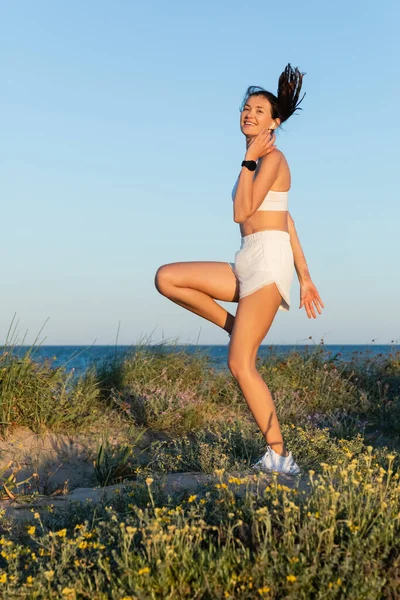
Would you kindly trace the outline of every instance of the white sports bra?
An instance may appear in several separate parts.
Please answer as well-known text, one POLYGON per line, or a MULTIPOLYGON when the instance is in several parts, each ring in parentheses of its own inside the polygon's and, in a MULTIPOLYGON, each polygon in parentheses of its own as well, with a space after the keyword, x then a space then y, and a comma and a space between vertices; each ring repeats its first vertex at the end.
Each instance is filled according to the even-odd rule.
MULTIPOLYGON (((263 201, 259 207, 256 212, 269 210, 276 211, 288 211, 288 191, 276 191, 270 190, 265 197, 263 201)), ((234 199, 238 183, 239 177, 238 177, 232 191, 232 199, 234 202, 234 199)))

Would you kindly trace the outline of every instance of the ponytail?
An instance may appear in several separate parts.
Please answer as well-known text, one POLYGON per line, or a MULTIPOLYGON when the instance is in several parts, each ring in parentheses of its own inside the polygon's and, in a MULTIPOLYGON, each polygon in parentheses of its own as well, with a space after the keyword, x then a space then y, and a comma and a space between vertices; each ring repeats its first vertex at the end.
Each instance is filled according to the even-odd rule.
POLYGON ((306 73, 301 73, 297 67, 294 70, 289 63, 281 74, 279 78, 277 96, 261 87, 255 86, 251 86, 247 89, 240 108, 241 112, 249 97, 253 95, 262 95, 271 103, 271 117, 274 119, 280 118, 281 123, 285 121, 298 110, 302 110, 299 106, 306 94, 304 93, 299 101, 303 77, 306 73))
POLYGON ((277 98, 278 110, 280 114, 281 123, 285 121, 298 110, 302 110, 299 106, 305 96, 305 92, 300 100, 299 99, 303 77, 306 73, 301 73, 298 68, 293 69, 289 63, 280 76, 278 86, 277 98))

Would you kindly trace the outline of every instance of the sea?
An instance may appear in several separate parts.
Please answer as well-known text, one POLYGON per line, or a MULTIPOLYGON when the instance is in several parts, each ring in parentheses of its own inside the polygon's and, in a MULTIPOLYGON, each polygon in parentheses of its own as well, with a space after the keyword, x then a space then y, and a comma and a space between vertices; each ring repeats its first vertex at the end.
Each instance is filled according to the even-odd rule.
MULTIPOLYGON (((50 360, 53 367, 64 367, 67 372, 72 371, 76 375, 81 374, 92 365, 121 354, 134 353, 138 347, 133 345, 128 346, 122 345, 93 345, 89 346, 61 345, 39 345, 32 348, 25 346, 14 346, 13 351, 20 356, 30 352, 31 358, 35 361, 41 361, 50 360)), ((349 344, 335 345, 319 345, 319 349, 331 360, 342 361, 358 360, 362 361, 377 356, 384 357, 390 355, 400 358, 400 345, 379 345, 374 343, 367 345, 353 345, 349 344)), ((167 353, 184 351, 190 354, 197 352, 207 356, 210 365, 217 370, 227 370, 228 343, 224 345, 143 345, 139 347, 147 350, 167 353)), ((316 344, 260 345, 257 356, 263 361, 272 355, 284 355, 294 351, 301 353, 314 351, 316 344)))

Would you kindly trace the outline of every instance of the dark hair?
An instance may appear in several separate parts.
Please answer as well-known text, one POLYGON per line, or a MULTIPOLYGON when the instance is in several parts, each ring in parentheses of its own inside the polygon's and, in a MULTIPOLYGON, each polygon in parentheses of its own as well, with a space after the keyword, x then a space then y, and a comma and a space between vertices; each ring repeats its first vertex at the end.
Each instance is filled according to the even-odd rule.
POLYGON ((263 88, 256 86, 249 86, 245 94, 244 98, 240 107, 240 111, 242 111, 249 97, 255 95, 262 95, 271 103, 271 115, 273 119, 279 118, 281 123, 285 121, 298 110, 302 110, 299 106, 306 94, 304 93, 301 99, 299 100, 303 76, 307 73, 301 73, 297 67, 294 70, 289 63, 279 77, 277 96, 263 88))

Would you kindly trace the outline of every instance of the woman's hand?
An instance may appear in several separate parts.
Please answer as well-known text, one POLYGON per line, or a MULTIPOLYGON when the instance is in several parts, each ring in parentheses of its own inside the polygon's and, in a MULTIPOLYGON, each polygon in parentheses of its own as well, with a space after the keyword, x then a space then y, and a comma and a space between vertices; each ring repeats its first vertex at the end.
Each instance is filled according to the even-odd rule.
POLYGON ((273 151, 276 147, 274 144, 276 139, 276 135, 270 130, 266 129, 262 129, 257 135, 250 140, 249 145, 246 152, 245 160, 257 160, 261 157, 273 151))
POLYGON ((315 286, 310 279, 300 285, 300 304, 299 308, 305 307, 305 309, 309 318, 316 318, 316 315, 313 304, 314 303, 317 310, 320 315, 321 313, 321 307, 324 308, 324 305, 315 286))

